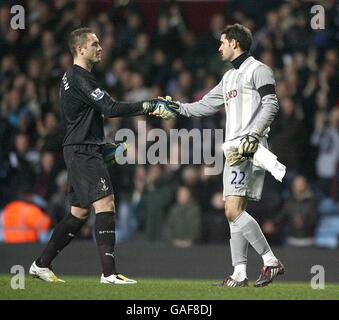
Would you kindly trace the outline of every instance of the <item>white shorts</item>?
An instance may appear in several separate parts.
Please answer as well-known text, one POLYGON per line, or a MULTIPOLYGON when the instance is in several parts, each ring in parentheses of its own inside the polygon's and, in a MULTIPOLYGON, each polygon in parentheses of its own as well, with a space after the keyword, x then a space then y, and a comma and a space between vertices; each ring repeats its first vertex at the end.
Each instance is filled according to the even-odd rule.
MULTIPOLYGON (((252 164, 254 163, 250 160, 246 160, 238 166, 229 167, 225 161, 225 164, 223 174, 223 195, 224 201, 227 196, 246 196, 250 200, 259 201, 261 198, 263 186, 264 184, 265 170, 252 164)), ((260 142, 265 146, 267 146, 267 140, 264 139, 260 142)))

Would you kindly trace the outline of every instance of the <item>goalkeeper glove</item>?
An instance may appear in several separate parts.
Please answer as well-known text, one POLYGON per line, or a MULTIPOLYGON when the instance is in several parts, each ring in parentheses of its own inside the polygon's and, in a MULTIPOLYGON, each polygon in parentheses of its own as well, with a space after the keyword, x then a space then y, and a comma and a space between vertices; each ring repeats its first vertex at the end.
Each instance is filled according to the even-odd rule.
POLYGON ((166 98, 161 97, 144 102, 143 107, 144 105, 144 112, 150 114, 158 116, 166 120, 176 118, 179 113, 178 111, 179 107, 178 103, 172 101, 172 99, 170 96, 166 96, 166 98))
POLYGON ((127 149, 128 145, 125 143, 121 143, 117 144, 113 143, 106 143, 103 147, 103 152, 102 152, 105 164, 109 167, 110 166, 114 164, 118 158, 120 158, 127 149))
POLYGON ((228 166, 237 166, 239 165, 244 161, 248 159, 247 157, 239 154, 238 149, 237 147, 230 147, 226 152, 226 161, 228 166))
POLYGON ((254 154, 257 150, 259 143, 260 135, 256 132, 255 131, 246 135, 240 140, 240 144, 238 148, 238 150, 239 154, 243 156, 248 157, 254 154))

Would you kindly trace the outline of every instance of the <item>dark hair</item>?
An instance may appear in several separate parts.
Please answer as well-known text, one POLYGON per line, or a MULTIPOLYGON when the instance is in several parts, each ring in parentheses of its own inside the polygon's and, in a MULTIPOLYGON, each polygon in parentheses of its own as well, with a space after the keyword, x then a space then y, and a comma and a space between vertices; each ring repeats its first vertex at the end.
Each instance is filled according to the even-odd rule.
POLYGON ((251 31, 246 27, 240 24, 235 24, 233 25, 228 25, 221 33, 221 34, 225 34, 226 39, 230 41, 230 40, 234 39, 234 40, 238 41, 240 48, 244 51, 249 51, 250 48, 253 40, 251 31))
POLYGON ((93 33, 93 31, 89 28, 80 28, 71 32, 68 39, 68 45, 73 57, 77 55, 76 48, 77 45, 82 45, 86 43, 87 39, 87 34, 93 33))

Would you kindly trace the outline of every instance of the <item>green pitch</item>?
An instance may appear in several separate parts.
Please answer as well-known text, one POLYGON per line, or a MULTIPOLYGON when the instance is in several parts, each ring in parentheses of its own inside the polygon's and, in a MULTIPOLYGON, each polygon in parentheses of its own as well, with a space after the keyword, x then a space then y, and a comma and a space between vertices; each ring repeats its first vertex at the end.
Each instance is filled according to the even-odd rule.
POLYGON ((317 300, 322 299, 331 299, 339 300, 339 284, 334 284, 326 283, 325 289, 321 289, 315 290, 311 288, 309 283, 287 282, 276 282, 267 287, 261 288, 254 288, 252 282, 250 287, 246 288, 235 288, 219 287, 213 286, 214 280, 149 279, 137 279, 139 284, 133 285, 118 286, 110 285, 103 285, 99 283, 99 277, 81 277, 69 276, 61 277, 67 283, 46 283, 39 280, 26 277, 24 290, 13 290, 10 285, 11 278, 10 275, 0 275, 0 300, 7 299, 111 299, 137 300, 139 299, 148 300, 188 300, 193 299, 198 300, 202 299, 225 300, 257 299, 261 300, 268 299, 286 299, 290 300, 305 299, 317 300))

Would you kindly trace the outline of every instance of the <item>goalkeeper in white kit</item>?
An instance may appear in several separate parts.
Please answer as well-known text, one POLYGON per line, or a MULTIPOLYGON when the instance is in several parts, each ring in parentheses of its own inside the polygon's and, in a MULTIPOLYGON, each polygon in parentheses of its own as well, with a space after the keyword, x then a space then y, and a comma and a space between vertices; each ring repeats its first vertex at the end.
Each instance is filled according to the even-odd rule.
POLYGON ((271 69, 266 65, 252 57, 249 52, 252 41, 252 35, 250 30, 239 24, 234 24, 226 27, 221 34, 219 52, 224 61, 230 61, 233 67, 226 72, 219 84, 208 93, 199 101, 192 103, 186 103, 174 102, 167 98, 163 105, 159 105, 153 114, 166 119, 175 117, 179 114, 189 117, 202 117, 214 114, 221 108, 225 106, 226 114, 226 127, 225 148, 226 162, 223 175, 225 213, 229 223, 231 233, 230 246, 234 273, 223 280, 220 285, 232 287, 248 287, 248 279, 246 270, 248 243, 250 243, 263 260, 263 267, 258 278, 253 286, 260 287, 268 285, 276 277, 284 273, 284 266, 275 256, 270 247, 257 222, 246 210, 248 200, 260 201, 264 180, 265 171, 253 164, 252 158, 258 147, 259 143, 266 147, 269 127, 279 109, 277 97, 275 91, 275 80, 271 69))

